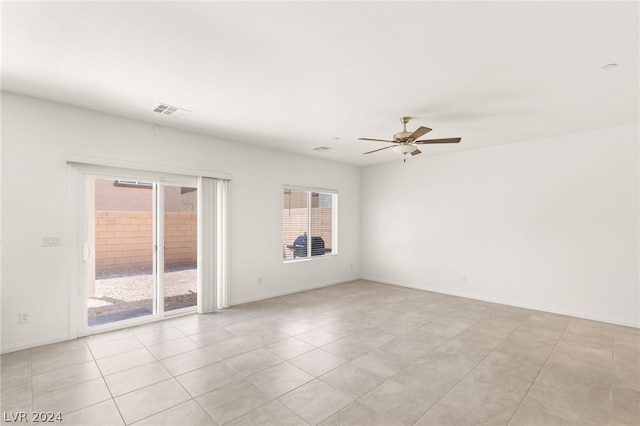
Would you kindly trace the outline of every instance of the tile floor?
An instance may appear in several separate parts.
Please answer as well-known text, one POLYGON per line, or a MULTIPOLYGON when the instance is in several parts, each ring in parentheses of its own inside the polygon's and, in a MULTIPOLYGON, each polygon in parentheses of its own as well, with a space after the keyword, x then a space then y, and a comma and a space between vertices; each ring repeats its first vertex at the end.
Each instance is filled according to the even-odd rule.
POLYGON ((239 306, 210 315, 195 315, 2 355, 2 412, 62 412, 64 425, 393 425, 531 425, 546 424, 607 425, 640 424, 640 331, 636 329, 360 280, 239 306))

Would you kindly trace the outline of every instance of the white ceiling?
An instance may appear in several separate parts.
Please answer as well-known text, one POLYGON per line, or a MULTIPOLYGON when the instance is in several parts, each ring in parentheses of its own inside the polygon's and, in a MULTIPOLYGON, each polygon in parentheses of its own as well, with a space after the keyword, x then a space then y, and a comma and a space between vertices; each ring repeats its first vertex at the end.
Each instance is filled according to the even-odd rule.
POLYGON ((408 126, 410 131, 422 124, 434 130, 424 138, 463 137, 459 145, 426 145, 420 157, 639 122, 639 2, 595 2, 111 2, 2 2, 2 85, 5 90, 239 141, 362 166, 398 160, 400 155, 388 150, 364 156, 363 152, 383 147, 384 143, 357 141, 358 136, 387 139, 402 128, 398 118, 405 115, 416 117, 408 126), (159 101, 191 110, 185 117, 163 116, 151 111, 159 101), (619 67, 606 71, 600 68, 607 63, 618 63, 619 67), (319 145, 333 148, 322 153, 311 150, 319 145))

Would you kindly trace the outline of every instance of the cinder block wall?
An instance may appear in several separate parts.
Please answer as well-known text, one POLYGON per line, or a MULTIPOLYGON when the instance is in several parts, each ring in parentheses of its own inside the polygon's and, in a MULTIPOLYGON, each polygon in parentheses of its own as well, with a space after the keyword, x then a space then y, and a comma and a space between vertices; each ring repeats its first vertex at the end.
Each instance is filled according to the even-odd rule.
MULTIPOLYGON (((152 217, 151 212, 111 211, 96 211, 95 232, 96 272, 112 272, 151 268, 153 251, 152 217)), ((197 260, 197 213, 165 213, 165 266, 182 266, 195 265, 197 260)))

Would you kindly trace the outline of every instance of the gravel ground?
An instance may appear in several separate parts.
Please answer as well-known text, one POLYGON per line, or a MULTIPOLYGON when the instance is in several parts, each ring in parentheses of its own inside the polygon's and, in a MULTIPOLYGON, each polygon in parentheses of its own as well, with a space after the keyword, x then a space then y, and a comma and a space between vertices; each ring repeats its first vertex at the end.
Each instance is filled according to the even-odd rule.
MULTIPOLYGON (((132 275, 116 274, 105 275, 95 280, 95 297, 88 299, 89 317, 133 309, 139 307, 151 307, 153 297, 153 275, 147 271, 132 275)), ((164 274, 165 300, 165 310, 170 310, 194 304, 197 296, 197 272, 195 268, 167 272, 164 274)))

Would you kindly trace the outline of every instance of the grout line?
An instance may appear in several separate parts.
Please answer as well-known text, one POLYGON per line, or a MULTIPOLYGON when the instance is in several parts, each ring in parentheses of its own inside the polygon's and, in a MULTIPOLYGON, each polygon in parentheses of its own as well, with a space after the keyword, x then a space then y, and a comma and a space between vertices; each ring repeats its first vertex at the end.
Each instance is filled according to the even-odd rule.
POLYGON ((532 381, 523 396, 520 402, 507 423, 508 426, 515 415, 520 408, 523 402, 527 396, 534 384, 537 380, 541 372, 543 371, 556 348, 558 344, 561 340, 567 328, 571 322, 571 320, 563 327, 562 332, 558 339, 555 343, 554 346, 545 360, 545 361, 533 380, 532 381))
MULTIPOLYGON (((426 412, 422 414, 422 415, 417 421, 425 415, 435 406, 450 393, 452 392, 455 387, 459 384, 467 377, 485 360, 491 355, 497 347, 509 337, 520 327, 521 324, 509 333, 509 335, 504 338, 485 356, 479 361, 462 377, 444 394, 433 404, 429 408, 426 412)), ((459 333, 436 348, 434 348, 432 352, 436 350, 443 345, 458 336, 462 333, 466 331, 483 336, 485 336, 484 334, 478 333, 468 330, 469 327, 483 319, 489 316, 485 314, 485 316, 478 320, 474 323, 468 327, 464 329, 459 333)), ((443 373, 441 373, 449 377, 452 377, 443 373)))

